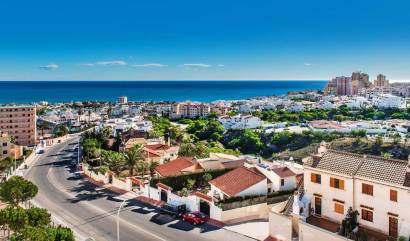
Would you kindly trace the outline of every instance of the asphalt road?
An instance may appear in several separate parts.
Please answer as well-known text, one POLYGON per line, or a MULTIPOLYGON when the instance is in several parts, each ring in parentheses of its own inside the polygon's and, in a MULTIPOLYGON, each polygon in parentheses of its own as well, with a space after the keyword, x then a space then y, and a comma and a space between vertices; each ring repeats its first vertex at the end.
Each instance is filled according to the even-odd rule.
MULTIPOLYGON (((26 172, 24 176, 35 183, 39 188, 39 192, 33 201, 39 206, 48 209, 56 220, 73 229, 80 241, 91 237, 98 241, 105 240, 117 240, 116 214, 121 201, 115 198, 119 195, 106 189, 95 186, 82 178, 73 178, 73 166, 76 162, 77 156, 77 137, 62 143, 58 144, 50 148, 40 155, 26 172)), ((244 236, 206 224, 195 226, 159 213, 155 208, 140 202, 133 200, 127 202, 120 212, 120 241, 188 241, 192 240, 199 241, 208 241, 212 240, 225 241, 247 241, 254 240, 244 236)))

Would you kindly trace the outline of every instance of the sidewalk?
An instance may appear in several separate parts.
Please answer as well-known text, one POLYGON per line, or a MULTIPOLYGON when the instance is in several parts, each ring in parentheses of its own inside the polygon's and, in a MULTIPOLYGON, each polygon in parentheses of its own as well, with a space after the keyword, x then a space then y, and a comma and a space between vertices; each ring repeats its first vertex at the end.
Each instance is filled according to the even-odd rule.
POLYGON ((266 240, 269 235, 269 221, 265 220, 255 220, 253 221, 248 221, 241 223, 229 225, 225 225, 224 228, 225 229, 242 235, 259 240, 266 240))

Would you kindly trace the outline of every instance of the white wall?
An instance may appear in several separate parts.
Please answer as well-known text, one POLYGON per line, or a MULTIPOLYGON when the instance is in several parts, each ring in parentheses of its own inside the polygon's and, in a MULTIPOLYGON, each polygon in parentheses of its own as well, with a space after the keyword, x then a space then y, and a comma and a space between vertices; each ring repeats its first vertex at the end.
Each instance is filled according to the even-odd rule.
POLYGON ((373 222, 369 222, 361 219, 359 215, 359 222, 361 225, 370 227, 370 228, 378 230, 384 233, 388 234, 389 230, 389 217, 388 212, 399 215, 398 219, 399 229, 399 234, 408 237, 410 236, 410 193, 404 189, 383 184, 379 184, 366 180, 360 179, 356 179, 355 186, 356 207, 360 214, 361 212, 360 204, 373 208, 373 222), (362 194, 362 183, 373 185, 373 196, 362 194), (398 202, 390 201, 390 189, 398 191, 398 202))
POLYGON ((286 216, 272 212, 270 212, 269 215, 269 235, 277 240, 287 241, 291 241, 292 235, 292 222, 291 217, 286 216))
POLYGON ((266 195, 267 193, 267 179, 265 179, 258 183, 256 183, 256 184, 237 194, 234 196, 244 196, 261 195, 266 195))
POLYGON ((315 173, 321 174, 321 184, 313 183, 311 181, 311 176, 312 170, 305 168, 304 176, 305 178, 304 184, 305 190, 311 198, 311 207, 314 208, 314 201, 315 197, 314 194, 318 194, 322 195, 322 216, 336 222, 341 222, 345 215, 349 207, 353 207, 353 179, 338 175, 334 174, 331 175, 323 172, 318 173, 318 172, 313 171, 315 173), (330 177, 338 178, 339 179, 344 180, 344 190, 339 189, 330 187, 330 177), (333 199, 344 201, 344 214, 341 214, 334 212, 334 208, 335 202, 333 199))
POLYGON ((342 241, 351 240, 342 236, 317 227, 306 223, 304 222, 299 222, 299 240, 308 241, 342 241))

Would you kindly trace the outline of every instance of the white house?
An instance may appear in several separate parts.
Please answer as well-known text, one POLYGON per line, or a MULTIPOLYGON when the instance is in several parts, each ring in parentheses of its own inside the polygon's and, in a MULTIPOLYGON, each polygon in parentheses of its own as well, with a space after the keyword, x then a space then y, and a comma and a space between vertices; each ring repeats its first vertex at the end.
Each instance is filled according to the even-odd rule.
POLYGON ((404 236, 407 240, 410 235, 410 195, 410 164, 406 161, 390 159, 374 156, 369 156, 337 151, 327 149, 322 143, 318 153, 304 160, 304 182, 305 194, 304 198, 309 200, 309 210, 301 210, 302 216, 315 215, 334 222, 341 223, 350 207, 360 213, 358 220, 361 227, 380 232, 391 237, 404 236))
POLYGON ((258 117, 255 117, 251 115, 244 115, 240 114, 231 117, 229 116, 222 116, 218 118, 218 119, 224 127, 226 129, 253 129, 261 127, 263 125, 263 121, 258 117))
POLYGON ((406 108, 406 102, 404 98, 397 96, 396 96, 389 94, 379 94, 381 95, 374 96, 372 100, 372 103, 375 107, 383 109, 389 108, 393 108, 397 109, 406 108))
POLYGON ((297 102, 293 102, 295 103, 292 103, 285 108, 290 112, 300 112, 305 110, 305 106, 302 104, 297 102))
POLYGON ((266 165, 261 164, 259 165, 255 165, 255 168, 261 173, 265 176, 267 177, 270 182, 268 184, 268 193, 283 190, 291 190, 296 188, 297 184, 297 177, 296 179, 297 174, 290 169, 289 167, 285 166, 275 166, 271 167, 266 165))
POLYGON ((257 195, 266 195, 268 190, 267 178, 256 170, 252 168, 247 168, 242 166, 231 171, 210 181, 211 189, 208 195, 220 200, 232 197, 241 197, 257 195))

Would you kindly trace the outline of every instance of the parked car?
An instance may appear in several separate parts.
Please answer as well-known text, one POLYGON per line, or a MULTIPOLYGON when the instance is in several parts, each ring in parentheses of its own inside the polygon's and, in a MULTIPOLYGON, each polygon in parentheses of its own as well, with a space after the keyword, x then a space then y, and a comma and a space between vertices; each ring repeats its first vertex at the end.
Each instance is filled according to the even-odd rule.
POLYGON ((182 216, 182 220, 194 224, 192 225, 197 225, 205 223, 208 219, 208 217, 204 214, 200 212, 192 212, 188 213, 184 213, 182 216))
POLYGON ((162 206, 160 210, 161 212, 162 213, 170 215, 174 217, 181 217, 186 211, 186 206, 184 203, 175 201, 171 201, 170 203, 167 203, 163 206, 162 206))

